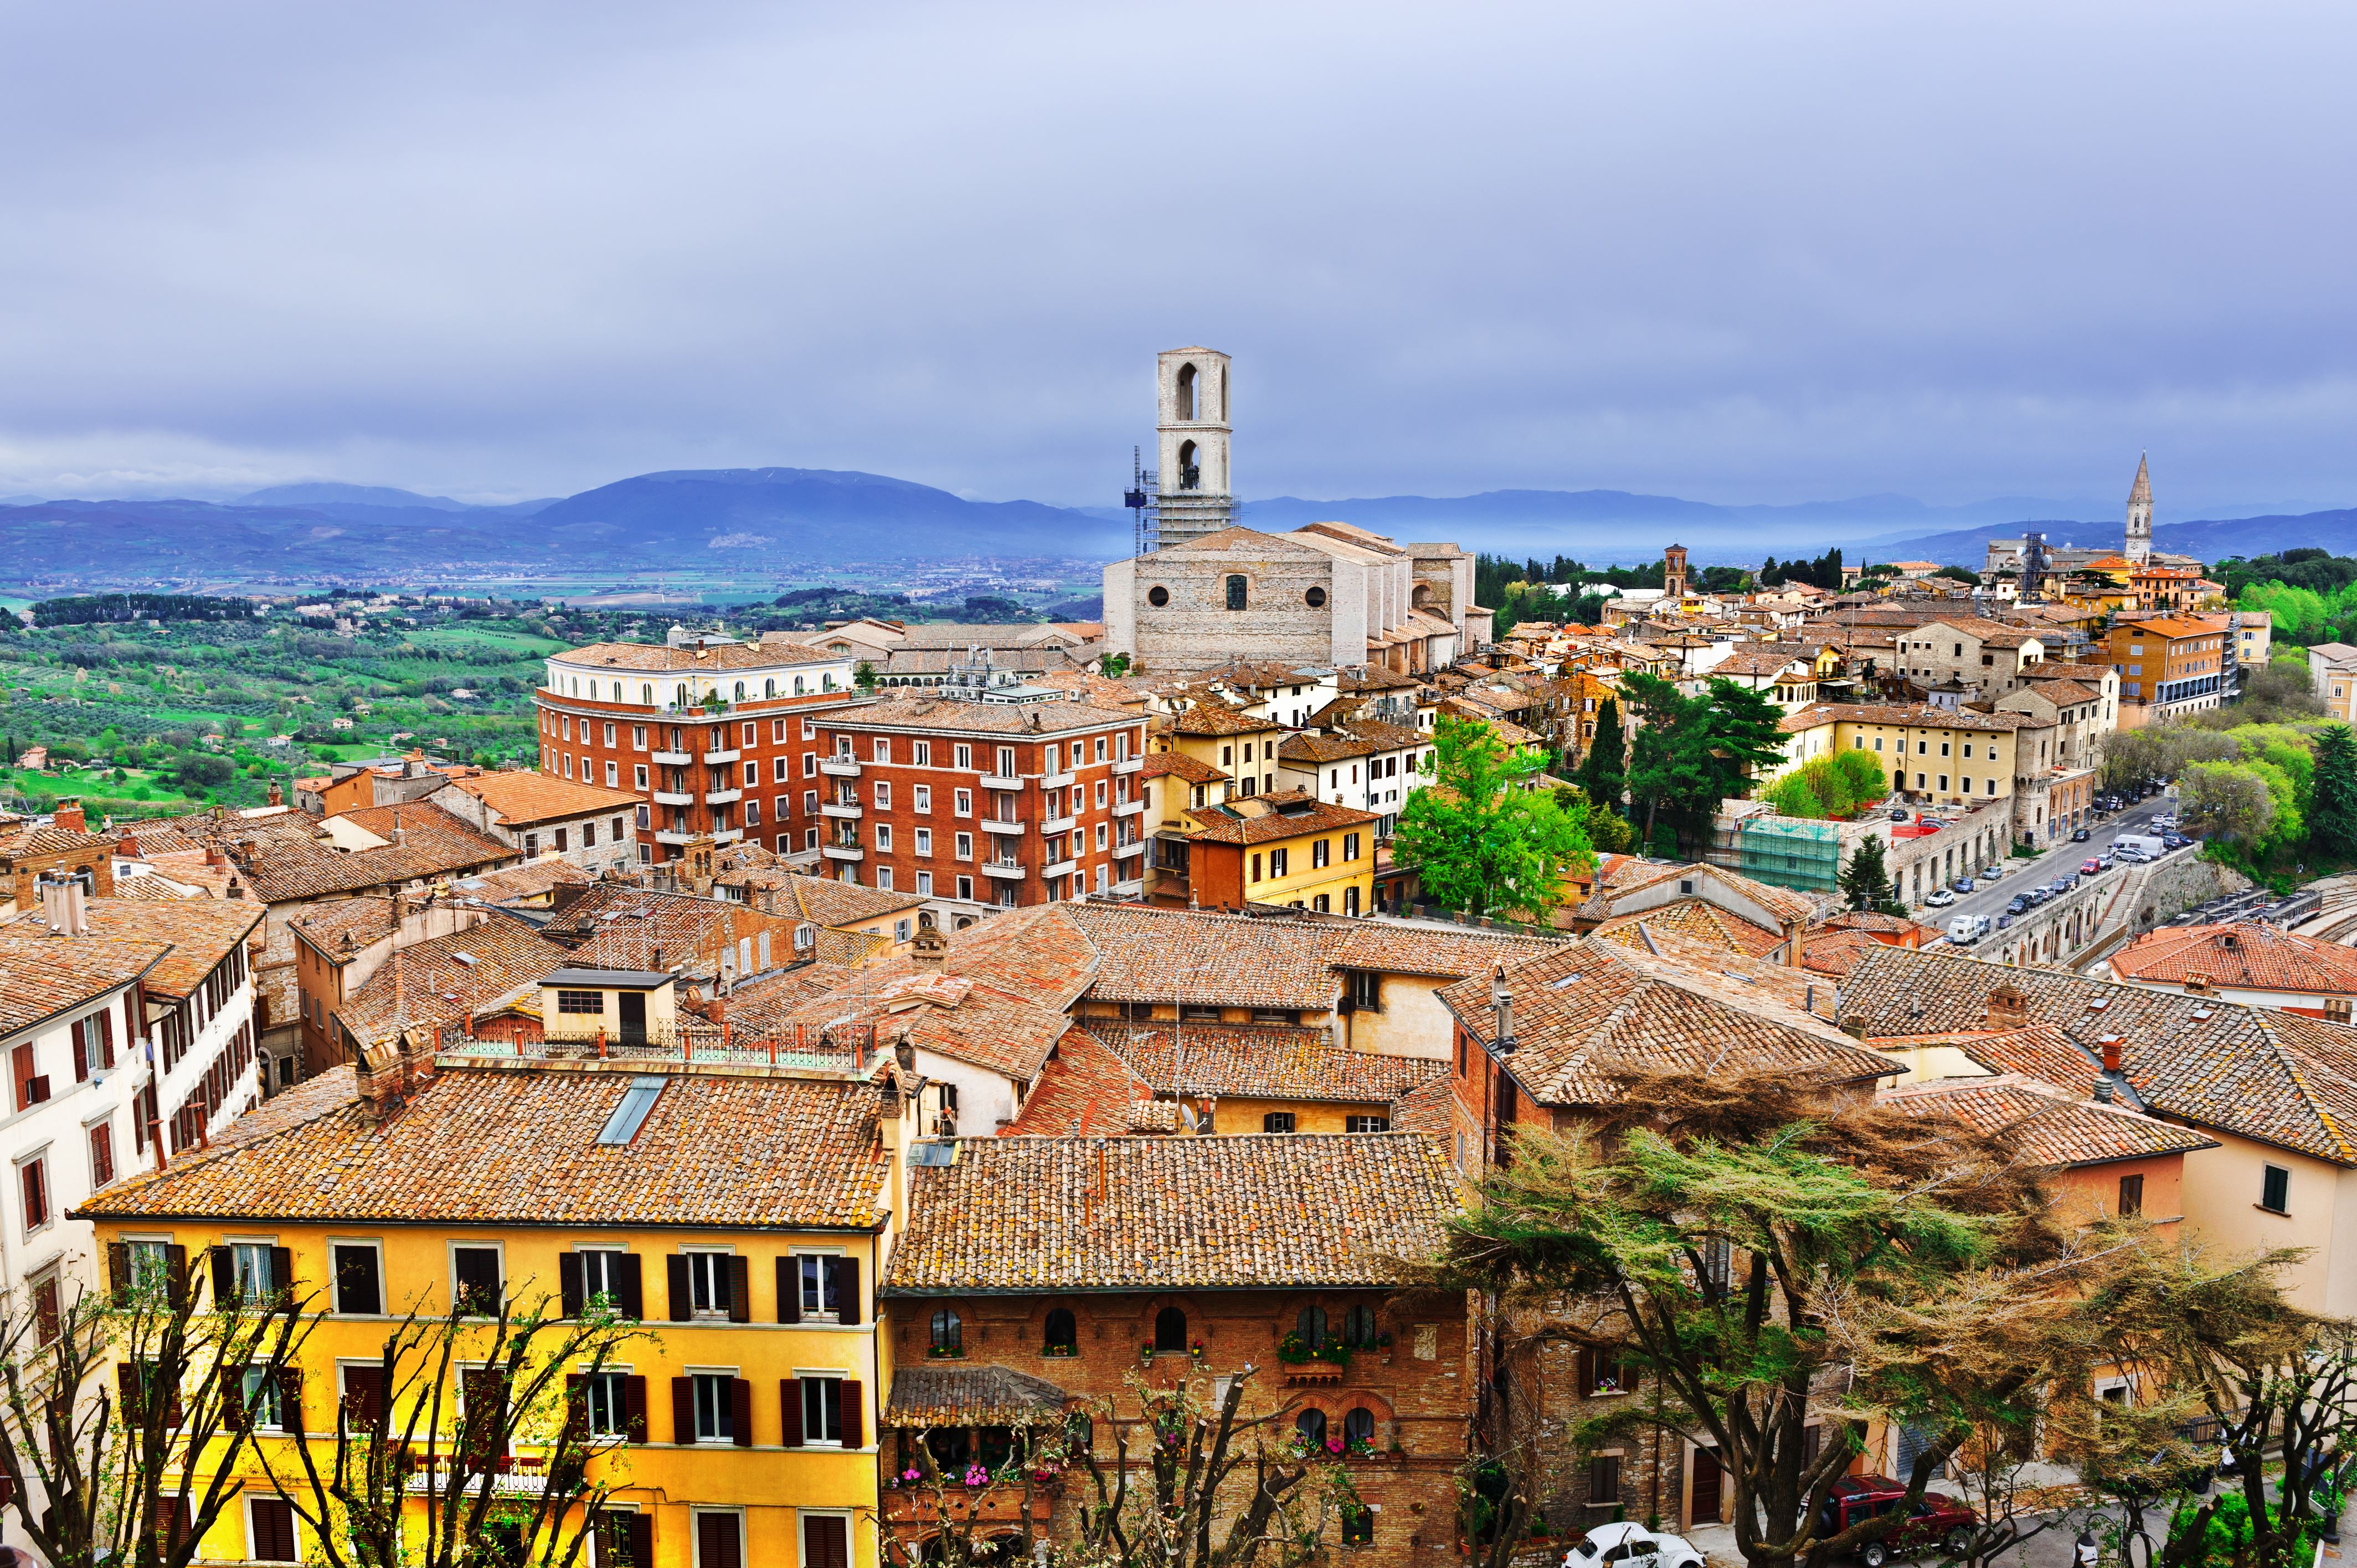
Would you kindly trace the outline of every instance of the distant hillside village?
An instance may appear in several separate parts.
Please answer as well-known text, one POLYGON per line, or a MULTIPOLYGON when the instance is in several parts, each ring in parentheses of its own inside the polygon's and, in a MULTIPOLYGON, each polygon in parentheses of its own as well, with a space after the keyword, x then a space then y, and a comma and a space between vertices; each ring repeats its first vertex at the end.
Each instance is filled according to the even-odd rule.
MULTIPOLYGON (((1337 520, 1267 533, 1236 521, 1227 355, 1197 346, 1158 357, 1156 464, 1131 496, 1135 553, 1104 568, 1102 619, 938 622, 846 614, 802 629, 673 626, 663 639, 540 645, 534 765, 503 768, 419 747, 296 772, 262 804, 108 821, 76 803, 0 822, 0 1047, 11 1064, 0 1280, 35 1390, 0 1414, 5 1541, 47 1556, 78 1499, 199 1562, 314 1562, 325 1530, 469 1542, 468 1561, 827 1568, 1250 1562, 1153 1544, 1170 1518, 1244 1522, 1286 1543, 1269 1563, 1547 1563, 1598 1528, 1610 1552, 1735 1562, 1763 1474, 1802 1477, 1776 1550, 1883 1561, 1895 1529, 1996 1530, 2027 1481, 2194 1500, 2190 1474, 2315 1477, 2357 1432, 2357 1409, 2292 1430, 2213 1373, 2268 1324, 2286 1368, 2321 1364, 2309 1327, 2357 1309, 2339 1200, 2357 1192, 2356 881, 2277 900, 2164 822, 2082 857, 2075 842, 2175 779, 2183 826, 2235 843, 2234 779, 2294 775, 2306 855, 2357 864, 2356 649, 2320 640, 2297 670, 2202 565, 2150 551, 2151 480, 2139 466, 2117 553, 2000 541, 1983 574, 1820 560, 1706 578, 1676 543, 1638 572, 1504 575, 1452 542, 1395 541, 1337 520), (2276 1250, 2214 1308, 2228 1350, 2154 1326, 2179 1240, 2276 1250), (42 1470, 24 1410, 93 1410, 106 1465, 42 1470), (1959 890, 2028 864, 2052 876, 2003 918, 1932 923, 1959 890), (2085 1445, 2146 1408, 2171 1461, 2118 1482, 2085 1445), (1773 1376, 1726 1380, 1738 1319, 1777 1334, 1773 1376), (2004 1346, 1941 1362, 1897 1322, 2004 1346), (1866 1358, 1835 1319, 1870 1301, 1882 1338, 1866 1358), (2020 1422, 2026 1447, 1986 1442, 1982 1419, 2020 1422), (2203 728, 2240 702, 2280 723, 2203 728)), ((52 612, 66 626, 176 612, 124 598, 52 612)))

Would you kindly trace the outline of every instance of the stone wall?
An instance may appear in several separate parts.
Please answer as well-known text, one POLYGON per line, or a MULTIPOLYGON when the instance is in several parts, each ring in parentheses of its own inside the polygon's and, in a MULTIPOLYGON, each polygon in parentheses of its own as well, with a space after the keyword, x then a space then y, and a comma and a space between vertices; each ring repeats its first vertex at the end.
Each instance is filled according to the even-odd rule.
POLYGON ((2132 933, 2139 935, 2197 904, 2222 896, 2248 891, 2254 885, 2250 878, 2236 870, 2199 858, 2198 854, 2179 853, 2145 869, 2145 874, 2126 919, 2132 933))
MULTIPOLYGON (((1137 668, 1150 673, 1203 668, 1232 658, 1321 665, 1334 662, 1337 618, 1350 618, 1339 600, 1336 564, 1319 553, 1293 546, 1276 550, 1166 550, 1128 564, 1132 597, 1128 616, 1137 668), (1246 609, 1227 609, 1226 582, 1232 575, 1246 580, 1246 609), (1324 601, 1317 607, 1308 603, 1313 589, 1324 601), (1168 595, 1165 604, 1153 603, 1157 589, 1168 595)), ((1108 575, 1109 597, 1116 579, 1108 575)), ((1119 620, 1108 628, 1110 641, 1119 620)))

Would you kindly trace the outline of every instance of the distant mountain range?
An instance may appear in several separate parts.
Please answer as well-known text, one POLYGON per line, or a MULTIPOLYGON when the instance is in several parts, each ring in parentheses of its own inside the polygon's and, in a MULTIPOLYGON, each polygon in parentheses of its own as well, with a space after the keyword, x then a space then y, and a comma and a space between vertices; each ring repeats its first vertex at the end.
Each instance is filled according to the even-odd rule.
MULTIPOLYGON (((647 473, 562 499, 483 506, 394 489, 322 482, 272 487, 231 500, 28 500, 0 504, 0 581, 20 582, 296 581, 451 575, 574 575, 727 568, 749 576, 838 562, 888 563, 979 556, 1114 559, 1129 551, 1129 515, 1117 510, 972 500, 907 480, 858 472, 774 467, 647 473)), ((1894 495, 1785 506, 1730 506, 1618 491, 1503 490, 1450 499, 1402 496, 1329 501, 1285 497, 1244 503, 1243 521, 1271 531, 1336 518, 1407 541, 1446 541, 1514 555, 1566 553, 1595 564, 1652 560, 1665 542, 1684 542, 1699 564, 1756 562, 1766 554, 1814 555, 1834 543, 1858 559, 1929 559, 1977 566, 1986 540, 2042 526, 2056 542, 2115 538, 2116 509, 2085 510, 2108 520, 2027 522, 2081 504, 2016 497, 1942 509, 1894 495)), ((2158 546, 2207 559, 2311 544, 2339 549, 2352 537, 2357 510, 2164 523, 2155 530, 2158 546)))

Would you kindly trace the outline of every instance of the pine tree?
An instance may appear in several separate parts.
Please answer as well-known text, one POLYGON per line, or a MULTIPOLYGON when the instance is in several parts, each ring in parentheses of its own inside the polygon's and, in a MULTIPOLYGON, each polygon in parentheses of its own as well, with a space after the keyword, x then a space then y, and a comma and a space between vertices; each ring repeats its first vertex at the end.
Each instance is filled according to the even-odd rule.
POLYGON ((1617 699, 1608 696, 1602 700, 1596 720, 1596 733, 1574 778, 1591 801, 1618 811, 1625 787, 1626 743, 1617 699))
POLYGON ((2333 724, 2319 731, 2313 740, 2314 770, 2308 822, 2309 842, 2322 854, 2343 859, 2357 858, 2357 737, 2347 724, 2333 724))
POLYGON ((1840 887, 1852 910, 1896 915, 1903 915, 1887 870, 1882 843, 1878 835, 1868 833, 1840 873, 1840 887))

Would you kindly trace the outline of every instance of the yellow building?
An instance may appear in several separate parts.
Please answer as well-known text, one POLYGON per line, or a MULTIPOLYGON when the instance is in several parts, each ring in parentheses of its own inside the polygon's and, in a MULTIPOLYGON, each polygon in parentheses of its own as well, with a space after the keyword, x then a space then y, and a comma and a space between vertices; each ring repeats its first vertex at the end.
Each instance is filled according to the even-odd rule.
POLYGON ((1371 909, 1376 830, 1382 819, 1374 812, 1317 800, 1300 790, 1227 800, 1223 805, 1183 811, 1184 828, 1157 834, 1151 857, 1157 879, 1148 885, 1149 898, 1211 909, 1239 910, 1248 904, 1293 907, 1321 913, 1357 915, 1371 909))
POLYGON ((2014 795, 2016 731, 2050 729, 2025 713, 1951 710, 1930 704, 1826 704, 1805 709, 1781 722, 1786 743, 1786 767, 1759 779, 1755 796, 1782 772, 1817 757, 1855 750, 1871 754, 1895 791, 1924 804, 1982 806, 2014 795))
POLYGON ((1154 721, 1148 744, 1155 753, 1178 753, 1213 768, 1231 782, 1231 792, 1240 798, 1278 790, 1279 747, 1288 731, 1274 717, 1255 716, 1212 692, 1182 693, 1179 710, 1154 721))
MULTIPOLYGON (((436 1318, 465 1300, 545 1306, 573 1320, 598 1295, 641 1323, 595 1379, 574 1376, 567 1392, 601 1442, 589 1475, 611 1484, 612 1535, 626 1546, 596 1558, 637 1568, 737 1568, 746 1563, 877 1568, 877 1431, 891 1373, 889 1345, 875 1332, 874 1289, 904 1197, 900 1164, 909 1104, 893 1059, 851 1050, 777 1069, 748 1060, 684 1065, 650 1051, 632 1062, 481 1042, 468 1050, 382 1061, 373 1075, 341 1067, 289 1090, 240 1124, 241 1136, 102 1192, 81 1209, 119 1261, 146 1252, 295 1292, 316 1316, 292 1398, 323 1471, 331 1466, 339 1406, 382 1400, 382 1347, 408 1312, 436 1318)), ((310 1556, 259 1466, 244 1465, 245 1490, 206 1536, 203 1558, 254 1562, 310 1556)), ((297 1412, 280 1408, 257 1421, 281 1477, 301 1473, 288 1452, 297 1412)), ((499 1487, 532 1490, 547 1469, 520 1428, 499 1487)))

